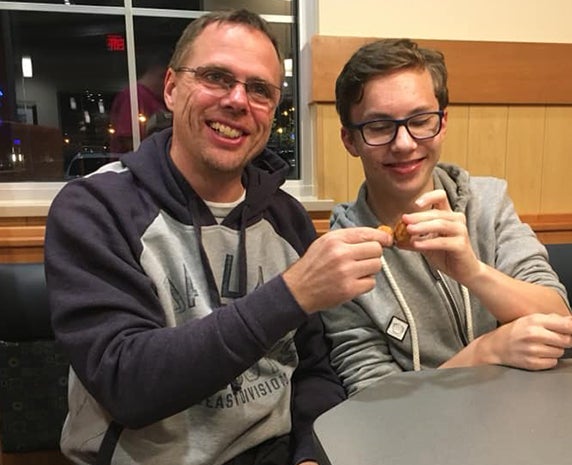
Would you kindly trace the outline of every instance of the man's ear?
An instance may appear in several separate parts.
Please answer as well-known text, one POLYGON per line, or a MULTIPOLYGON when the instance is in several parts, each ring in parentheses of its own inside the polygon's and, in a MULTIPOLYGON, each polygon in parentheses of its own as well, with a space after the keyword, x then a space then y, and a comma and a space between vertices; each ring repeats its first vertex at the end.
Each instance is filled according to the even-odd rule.
POLYGON ((172 112, 174 111, 174 105, 176 93, 176 83, 175 79, 176 75, 172 68, 168 68, 165 75, 164 82, 164 90, 163 92, 164 96, 164 100, 167 108, 172 112))
POLYGON ((350 130, 347 128, 342 126, 340 131, 341 139, 346 149, 350 154, 351 156, 355 157, 359 157, 359 154, 355 146, 355 131, 350 130))

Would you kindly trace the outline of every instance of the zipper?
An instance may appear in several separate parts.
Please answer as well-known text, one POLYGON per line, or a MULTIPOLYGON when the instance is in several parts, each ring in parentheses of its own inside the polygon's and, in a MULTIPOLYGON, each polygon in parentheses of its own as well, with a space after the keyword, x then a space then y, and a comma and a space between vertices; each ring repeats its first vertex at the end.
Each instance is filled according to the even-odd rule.
POLYGON ((438 270, 434 270, 427 261, 423 257, 427 267, 435 280, 439 288, 445 297, 448 303, 459 331, 459 336, 464 346, 469 345, 468 337, 465 332, 464 324, 462 324, 459 307, 453 295, 442 274, 438 270))

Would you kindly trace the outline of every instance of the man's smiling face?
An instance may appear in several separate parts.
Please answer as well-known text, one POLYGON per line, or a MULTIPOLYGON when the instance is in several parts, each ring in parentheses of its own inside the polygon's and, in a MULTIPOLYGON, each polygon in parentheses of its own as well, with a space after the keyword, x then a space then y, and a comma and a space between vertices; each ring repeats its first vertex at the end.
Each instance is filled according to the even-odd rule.
MULTIPOLYGON (((250 102, 244 85, 238 83, 223 95, 202 84, 192 72, 179 72, 169 69, 166 76, 165 99, 168 107, 173 113, 173 136, 171 155, 176 165, 189 180, 199 176, 212 182, 239 179, 245 165, 262 151, 269 138, 275 110, 275 104, 266 107, 250 102)), ((280 88, 281 82, 281 66, 276 52, 270 40, 262 32, 241 24, 214 23, 207 26, 195 40, 182 65, 187 69, 206 68, 218 69, 232 74, 238 81, 262 80, 280 88)))

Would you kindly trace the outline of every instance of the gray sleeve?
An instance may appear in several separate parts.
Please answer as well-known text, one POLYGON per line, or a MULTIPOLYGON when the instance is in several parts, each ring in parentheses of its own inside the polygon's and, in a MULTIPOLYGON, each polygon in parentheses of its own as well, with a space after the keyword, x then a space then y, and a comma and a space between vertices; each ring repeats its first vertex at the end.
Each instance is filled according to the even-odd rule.
POLYGON ((569 306, 565 287, 561 284, 557 275, 548 262, 548 255, 546 249, 529 225, 521 221, 508 194, 506 181, 498 179, 484 178, 472 178, 476 185, 474 192, 480 194, 481 198, 478 207, 484 209, 479 216, 481 222, 486 221, 488 225, 479 224, 477 232, 470 231, 472 237, 476 237, 480 241, 479 250, 486 250, 490 245, 481 242, 490 240, 490 235, 481 233, 485 227, 493 229, 496 242, 493 255, 484 260, 500 271, 516 279, 531 283, 554 288, 569 306))
POLYGON ((356 301, 350 301, 337 308, 323 312, 321 315, 324 322, 327 337, 331 345, 331 363, 342 381, 347 393, 351 396, 368 385, 390 374, 402 371, 390 352, 385 336, 356 301))

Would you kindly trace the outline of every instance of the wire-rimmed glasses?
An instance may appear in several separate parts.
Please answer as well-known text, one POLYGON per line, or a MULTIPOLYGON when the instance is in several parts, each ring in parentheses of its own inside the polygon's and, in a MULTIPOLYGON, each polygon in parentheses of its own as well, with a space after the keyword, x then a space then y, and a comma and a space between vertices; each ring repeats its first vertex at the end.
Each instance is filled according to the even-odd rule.
POLYGON ((218 95, 223 96, 232 90, 238 83, 244 86, 248 99, 252 103, 265 108, 274 108, 279 104, 282 92, 281 88, 261 79, 250 79, 246 81, 239 81, 233 74, 227 70, 214 67, 201 67, 193 68, 182 66, 174 69, 175 72, 185 72, 192 73, 197 81, 206 88, 218 95))
POLYGON ((348 126, 351 129, 358 129, 360 132, 365 143, 371 146, 379 146, 388 144, 394 141, 400 126, 404 126, 412 138, 418 141, 433 138, 441 131, 444 112, 443 110, 419 113, 402 119, 380 119, 372 120, 348 126))

